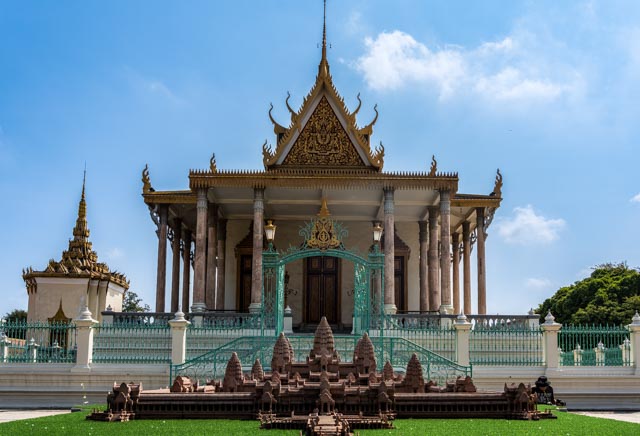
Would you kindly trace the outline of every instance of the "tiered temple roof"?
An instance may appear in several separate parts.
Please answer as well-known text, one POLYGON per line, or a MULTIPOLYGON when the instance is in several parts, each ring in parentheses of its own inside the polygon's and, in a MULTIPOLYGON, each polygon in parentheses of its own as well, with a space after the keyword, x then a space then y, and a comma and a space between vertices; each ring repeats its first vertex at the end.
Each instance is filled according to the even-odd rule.
POLYGON ((89 240, 90 232, 88 226, 86 215, 85 184, 83 180, 82 192, 75 226, 73 230, 73 238, 69 240, 68 249, 63 251, 61 261, 51 259, 44 270, 38 271, 30 267, 23 269, 23 276, 28 288, 35 285, 34 278, 39 277, 71 277, 96 279, 110 282, 122 286, 125 290, 129 288, 129 282, 124 274, 111 270, 106 263, 98 262, 98 255, 92 248, 92 244, 89 240))

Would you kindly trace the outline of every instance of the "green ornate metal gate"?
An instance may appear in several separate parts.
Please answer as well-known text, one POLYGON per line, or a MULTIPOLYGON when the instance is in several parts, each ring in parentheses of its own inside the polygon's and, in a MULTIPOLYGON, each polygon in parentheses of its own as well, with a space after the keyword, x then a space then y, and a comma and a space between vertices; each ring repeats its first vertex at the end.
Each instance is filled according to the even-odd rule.
POLYGON ((317 256, 329 256, 351 261, 354 265, 354 292, 353 333, 359 335, 373 327, 381 325, 380 319, 383 315, 384 287, 384 254, 380 252, 379 247, 375 243, 367 255, 361 255, 355 250, 346 250, 341 240, 349 234, 342 225, 330 219, 325 203, 317 217, 302 227, 299 234, 305 238, 300 247, 291 247, 285 252, 277 252, 271 243, 263 255, 262 324, 263 333, 272 329, 277 336, 283 330, 285 273, 285 267, 288 263, 301 259, 317 256))

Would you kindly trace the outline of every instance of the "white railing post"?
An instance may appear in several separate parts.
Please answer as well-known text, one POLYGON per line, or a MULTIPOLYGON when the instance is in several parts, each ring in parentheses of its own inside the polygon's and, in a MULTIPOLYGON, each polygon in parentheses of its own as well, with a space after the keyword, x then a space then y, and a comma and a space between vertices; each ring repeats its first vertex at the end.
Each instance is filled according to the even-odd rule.
POLYGON ((0 335, 0 362, 4 363, 8 361, 9 353, 9 347, 11 343, 11 342, 8 338, 4 332, 0 335))
POLYGON ((186 332, 188 327, 191 323, 184 318, 184 313, 179 311, 175 313, 175 318, 167 322, 169 323, 171 329, 172 359, 172 364, 175 365, 183 364, 186 360, 186 332))
POLYGON ((106 309, 102 314, 102 324, 105 325, 112 325, 113 323, 114 317, 114 313, 110 305, 106 308, 106 309))
POLYGON ((636 312, 632 319, 632 323, 627 326, 630 332, 630 356, 631 360, 630 364, 635 367, 635 372, 636 376, 640 376, 640 316, 637 311, 636 312))
POLYGON ((471 324, 462 312, 456 319, 454 323, 454 327, 456 331, 456 360, 459 365, 469 366, 470 360, 470 346, 469 348, 471 324))
POLYGON ((561 328, 561 324, 555 322, 555 318, 550 311, 545 318, 545 322, 540 326, 543 332, 543 357, 547 370, 552 369, 558 369, 559 365, 558 337, 558 332, 561 328))
POLYGON ((92 314, 89 310, 87 306, 83 310, 78 318, 74 320, 76 328, 76 344, 77 348, 76 359, 76 365, 72 368, 71 372, 86 372, 90 371, 91 367, 93 348, 93 326, 98 322, 92 318, 92 314))
MULTIPOLYGON (((293 333, 292 328, 292 309, 288 305, 284 310, 283 326, 283 330, 285 334, 291 334, 293 333)), ((355 321, 354 323, 352 328, 355 328, 355 321)))
POLYGON ((605 359, 605 351, 606 349, 601 340, 594 349, 596 362, 596 366, 603 366, 606 364, 605 359))
POLYGON ((31 362, 36 363, 37 361, 37 350, 40 346, 34 341, 36 340, 32 337, 27 346, 28 352, 28 356, 31 362))
POLYGON ((540 326, 539 320, 539 316, 532 310, 534 309, 530 309, 527 316, 527 322, 526 324, 528 328, 532 330, 534 329, 538 329, 540 326))

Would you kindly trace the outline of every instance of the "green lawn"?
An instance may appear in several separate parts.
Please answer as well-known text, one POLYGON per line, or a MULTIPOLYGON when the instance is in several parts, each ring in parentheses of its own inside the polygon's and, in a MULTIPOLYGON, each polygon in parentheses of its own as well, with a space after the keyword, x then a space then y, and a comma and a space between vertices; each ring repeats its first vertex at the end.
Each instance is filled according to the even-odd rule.
MULTIPOLYGON (((22 435, 35 434, 58 435, 134 435, 138 436, 167 434, 194 435, 210 434, 233 435, 299 435, 298 431, 290 431, 260 430, 257 421, 214 420, 145 420, 122 423, 105 423, 85 420, 86 412, 76 412, 69 414, 0 424, 0 435, 22 435)), ((605 419, 586 417, 563 412, 553 412, 558 416, 558 420, 522 421, 490 420, 474 419, 452 420, 437 419, 425 420, 395 420, 396 430, 361 431, 361 436, 374 435, 466 435, 564 435, 604 435, 619 436, 640 434, 640 425, 605 419)))

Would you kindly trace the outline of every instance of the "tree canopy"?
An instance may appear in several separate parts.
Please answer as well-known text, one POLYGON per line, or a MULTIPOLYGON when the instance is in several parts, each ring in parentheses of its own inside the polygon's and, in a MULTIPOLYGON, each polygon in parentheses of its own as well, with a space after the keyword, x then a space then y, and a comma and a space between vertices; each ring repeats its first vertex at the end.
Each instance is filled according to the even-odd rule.
POLYGON ((14 309, 14 310, 8 313, 4 316, 5 320, 10 323, 22 322, 26 322, 27 318, 27 313, 25 310, 19 309, 14 309))
POLYGON ((142 300, 135 292, 131 291, 127 291, 124 295, 123 305, 122 310, 124 312, 149 312, 150 308, 148 304, 144 304, 142 300))
POLYGON ((609 263, 596 266, 590 276, 571 285, 560 288, 553 296, 546 300, 534 311, 540 315, 542 323, 549 310, 555 317, 557 322, 564 324, 579 324, 624 325, 629 324, 635 312, 640 310, 640 271, 636 268, 630 268, 624 263, 609 263))

